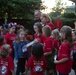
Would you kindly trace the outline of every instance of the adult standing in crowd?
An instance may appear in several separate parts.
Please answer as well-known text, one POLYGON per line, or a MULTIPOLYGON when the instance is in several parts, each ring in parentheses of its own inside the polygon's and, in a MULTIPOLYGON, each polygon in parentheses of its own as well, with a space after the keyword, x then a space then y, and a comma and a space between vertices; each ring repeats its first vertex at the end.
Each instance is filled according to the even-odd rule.
POLYGON ((40 16, 41 18, 41 14, 40 10, 35 10, 34 14, 35 18, 34 23, 39 22, 41 22, 40 16))
POLYGON ((60 30, 62 26, 62 21, 58 15, 56 18, 56 20, 54 20, 55 29, 56 28, 60 30))
POLYGON ((41 14, 41 20, 43 24, 43 26, 47 26, 45 25, 51 26, 49 27, 53 30, 55 28, 54 25, 51 20, 49 16, 50 15, 45 14, 41 14))

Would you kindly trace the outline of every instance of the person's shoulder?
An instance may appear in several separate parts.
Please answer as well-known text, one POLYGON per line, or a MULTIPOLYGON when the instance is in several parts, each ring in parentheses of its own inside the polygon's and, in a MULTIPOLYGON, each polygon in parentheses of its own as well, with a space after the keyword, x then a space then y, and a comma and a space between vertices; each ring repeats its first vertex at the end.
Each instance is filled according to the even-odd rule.
POLYGON ((8 33, 4 36, 9 36, 11 34, 8 33))
POLYGON ((70 43, 68 41, 66 41, 62 43, 62 46, 68 46, 66 47, 70 46, 70 43))
POLYGON ((10 56, 7 57, 8 60, 12 60, 12 57, 10 56))
POLYGON ((35 60, 35 58, 36 57, 32 56, 28 59, 31 61, 35 60))

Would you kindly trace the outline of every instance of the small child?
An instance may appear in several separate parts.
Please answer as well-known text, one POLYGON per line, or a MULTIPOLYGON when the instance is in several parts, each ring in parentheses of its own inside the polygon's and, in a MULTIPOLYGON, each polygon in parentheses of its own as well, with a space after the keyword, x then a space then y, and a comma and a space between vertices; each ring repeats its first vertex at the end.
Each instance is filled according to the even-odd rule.
POLYGON ((59 51, 60 41, 59 31, 56 29, 52 31, 52 35, 54 40, 54 47, 57 51, 58 49, 59 51))
POLYGON ((15 30, 16 27, 15 26, 10 24, 8 28, 9 32, 6 34, 4 38, 5 38, 5 42, 10 45, 10 46, 12 50, 10 54, 10 55, 14 60, 14 54, 13 41, 14 41, 16 37, 15 30))
POLYGON ((31 70, 31 74, 29 75, 44 75, 44 72, 47 67, 47 63, 45 58, 43 54, 43 46, 41 44, 37 43, 38 44, 34 44, 32 48, 32 55, 34 56, 31 56, 26 65, 26 71, 22 74, 26 74, 29 69, 31 70))
POLYGON ((23 30, 18 30, 17 36, 15 41, 14 42, 14 46, 15 52, 14 50, 15 54, 15 58, 17 62, 17 66, 16 75, 20 75, 19 74, 24 72, 25 70, 25 65, 26 61, 26 59, 27 61, 30 56, 30 52, 27 48, 25 53, 23 50, 26 48, 24 47, 28 42, 25 38, 25 31, 23 30))
POLYGON ((14 75, 14 64, 13 60, 9 55, 10 50, 10 46, 5 44, 6 45, 3 45, 0 49, 0 75, 14 75))
POLYGON ((44 55, 46 59, 48 64, 47 71, 47 75, 53 74, 56 75, 55 66, 54 61, 53 63, 54 59, 54 45, 53 38, 51 36, 51 31, 52 31, 50 27, 48 26, 44 26, 42 29, 43 34, 45 37, 46 38, 44 42, 44 55))
POLYGON ((38 42, 43 44, 45 39, 45 38, 42 33, 42 24, 40 22, 36 22, 38 23, 35 23, 33 27, 35 32, 34 37, 34 39, 38 39, 38 42))
POLYGON ((67 26, 63 26, 60 31, 62 36, 63 37, 61 37, 63 41, 62 42, 62 43, 59 48, 58 52, 58 56, 56 60, 54 60, 54 62, 56 65, 56 69, 59 73, 59 75, 69 75, 70 72, 72 67, 72 60, 70 54, 71 54, 71 50, 73 46, 72 34, 72 30, 71 27, 67 26))

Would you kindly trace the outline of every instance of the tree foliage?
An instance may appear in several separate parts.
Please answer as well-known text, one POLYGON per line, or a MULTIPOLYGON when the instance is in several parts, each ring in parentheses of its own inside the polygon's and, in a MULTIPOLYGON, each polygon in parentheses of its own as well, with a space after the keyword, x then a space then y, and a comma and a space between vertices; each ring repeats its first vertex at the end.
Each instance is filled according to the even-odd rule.
POLYGON ((65 9, 64 6, 65 4, 62 3, 62 0, 56 0, 56 5, 52 8, 52 12, 49 14, 54 17, 55 17, 59 15, 61 15, 62 11, 63 13, 65 9))
POLYGON ((0 0, 0 18, 5 18, 3 17, 8 16, 8 18, 16 17, 19 18, 23 18, 28 19, 26 18, 31 18, 34 10, 38 9, 42 9, 45 7, 41 6, 42 4, 41 0, 0 0))
POLYGON ((76 11, 76 0, 69 0, 75 3, 75 13, 76 11))

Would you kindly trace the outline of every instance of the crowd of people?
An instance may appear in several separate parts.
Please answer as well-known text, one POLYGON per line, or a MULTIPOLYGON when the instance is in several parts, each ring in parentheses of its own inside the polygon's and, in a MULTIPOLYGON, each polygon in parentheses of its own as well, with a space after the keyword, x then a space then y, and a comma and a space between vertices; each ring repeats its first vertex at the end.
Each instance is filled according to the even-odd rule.
POLYGON ((68 74, 72 71, 70 70, 73 69, 76 75, 76 32, 72 30, 72 28, 66 25, 62 26, 62 21, 57 18, 57 19, 53 24, 49 16, 46 14, 41 13, 39 10, 36 10, 34 14, 36 19, 35 20, 32 29, 33 27, 33 31, 32 37, 33 37, 32 39, 29 35, 29 30, 25 28, 23 27, 25 26, 19 26, 15 23, 10 23, 7 28, 7 29, 2 26, 0 26, 0 75, 27 75, 28 70, 30 70, 30 75, 58 75, 56 74, 63 75, 70 75, 68 74), (33 43, 29 46, 27 45, 31 43, 33 43), (16 65, 14 64, 16 63, 16 65), (15 60, 15 63, 14 62, 15 60))

